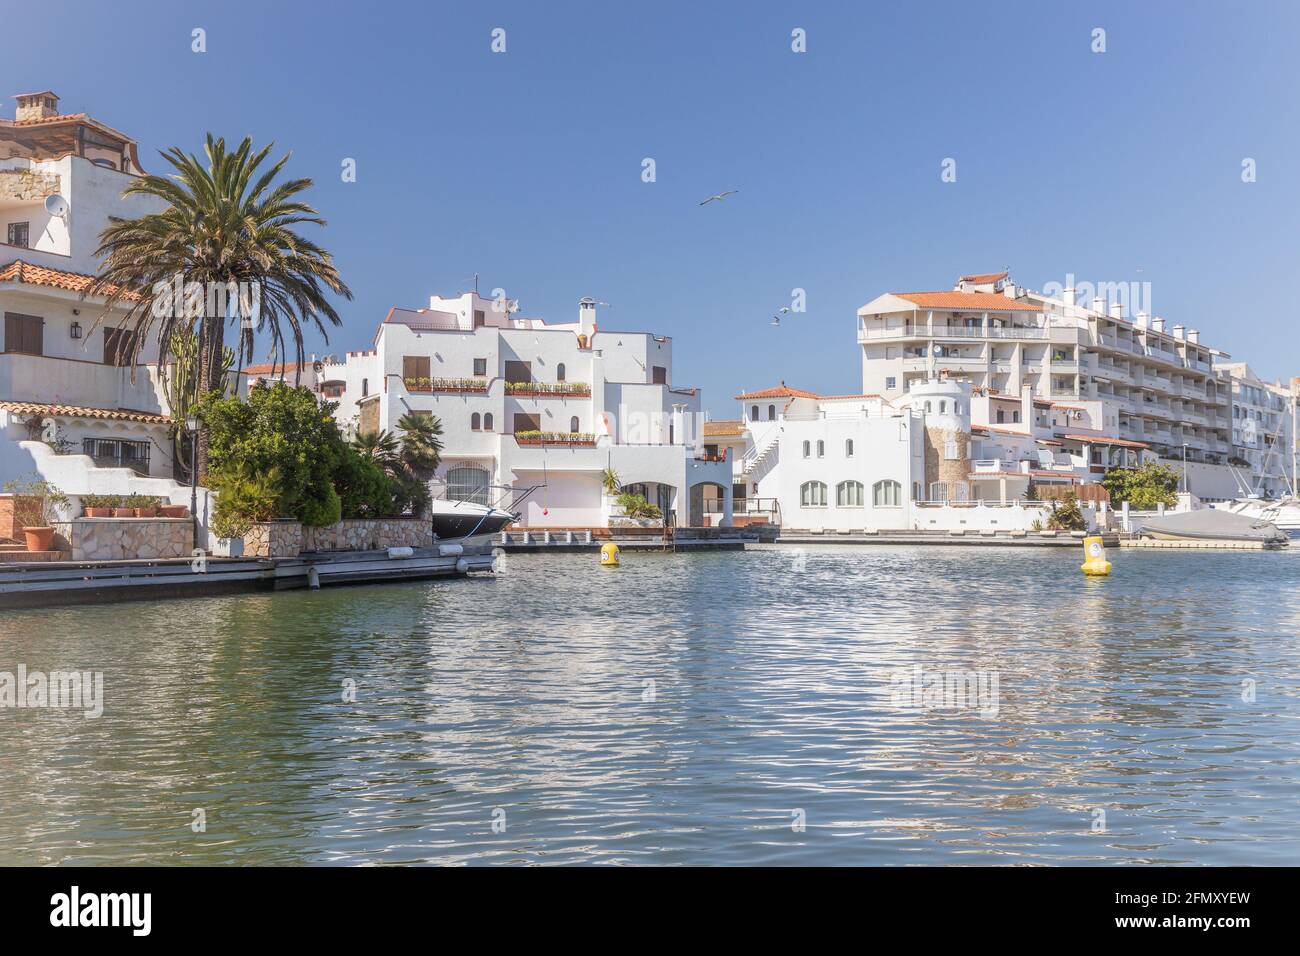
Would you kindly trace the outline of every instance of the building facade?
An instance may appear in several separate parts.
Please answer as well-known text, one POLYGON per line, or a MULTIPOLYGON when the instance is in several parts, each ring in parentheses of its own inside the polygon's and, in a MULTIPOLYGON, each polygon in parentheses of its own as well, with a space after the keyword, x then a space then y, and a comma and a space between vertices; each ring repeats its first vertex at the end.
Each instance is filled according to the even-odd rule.
POLYGON ((399 420, 407 413, 436 417, 442 425, 444 448, 434 493, 520 509, 520 526, 532 529, 606 527, 620 512, 602 485, 606 469, 614 471, 623 489, 642 494, 676 525, 704 525, 706 501, 721 503, 720 523, 729 523, 732 494, 730 454, 705 451, 699 390, 673 385, 671 339, 648 332, 609 331, 598 327, 595 301, 583 299, 575 322, 553 323, 517 315, 512 304, 468 292, 455 297, 432 296, 428 309, 392 309, 377 331, 371 349, 348 353, 343 361, 326 360, 313 370, 323 396, 339 402, 336 416, 351 431, 400 430, 399 420))
POLYGON ((1257 376, 1245 362, 1220 364, 1219 372, 1230 379, 1232 388, 1232 435, 1233 453, 1229 461, 1237 470, 1244 486, 1243 493, 1273 499, 1296 493, 1295 428, 1298 378, 1285 387, 1281 382, 1270 383, 1257 376))

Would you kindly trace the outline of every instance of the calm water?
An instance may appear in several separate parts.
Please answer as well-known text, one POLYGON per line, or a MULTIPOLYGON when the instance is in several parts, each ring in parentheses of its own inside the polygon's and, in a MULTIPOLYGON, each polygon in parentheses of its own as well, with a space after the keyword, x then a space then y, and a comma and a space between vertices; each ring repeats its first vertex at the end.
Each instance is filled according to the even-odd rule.
POLYGON ((503 575, 466 581, 0 614, 0 670, 74 668, 104 672, 105 715, 0 709, 0 863, 487 863, 758 864, 1295 863, 1300 849, 1300 547, 1286 553, 1111 553, 1117 569, 1109 580, 1084 580, 1076 551, 826 546, 807 549, 805 570, 792 547, 712 555, 628 554, 621 570, 599 569, 594 556, 508 557, 503 575), (891 677, 918 665, 924 672, 989 671, 998 677, 997 713, 902 706, 891 691, 891 677), (207 832, 191 832, 193 809, 205 810, 207 832), (342 701, 345 680, 356 681, 356 703, 342 701), (1245 680, 1254 680, 1255 701, 1242 700, 1245 680))

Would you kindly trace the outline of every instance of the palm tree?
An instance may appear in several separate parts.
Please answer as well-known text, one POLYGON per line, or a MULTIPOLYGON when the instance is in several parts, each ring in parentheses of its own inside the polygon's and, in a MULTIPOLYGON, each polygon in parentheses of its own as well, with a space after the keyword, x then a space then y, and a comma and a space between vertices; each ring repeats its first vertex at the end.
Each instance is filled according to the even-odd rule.
POLYGON ((399 439, 393 433, 385 430, 366 432, 358 432, 352 440, 351 445, 363 457, 371 460, 391 476, 397 475, 403 466, 399 439))
POLYGON ((440 420, 433 416, 408 412, 399 419, 398 426, 403 432, 401 443, 401 457, 408 471, 416 478, 425 483, 432 478, 440 463, 443 446, 441 438, 443 431, 440 420))
MULTIPOLYGON (((340 277, 329 252, 299 235, 293 227, 303 223, 326 225, 314 208, 297 197, 313 184, 309 178, 292 179, 273 185, 289 158, 289 153, 258 174, 272 144, 254 152, 250 137, 228 152, 225 141, 208 133, 204 149, 207 161, 173 147, 160 154, 176 171, 168 176, 145 175, 128 185, 123 196, 142 195, 162 202, 162 211, 131 219, 114 219, 102 232, 96 255, 103 258, 99 272, 85 295, 103 295, 107 303, 95 325, 102 323, 115 305, 127 309, 116 328, 134 333, 125 337, 122 356, 133 367, 151 337, 160 343, 160 368, 166 369, 175 332, 198 332, 199 351, 196 401, 210 391, 224 389, 222 358, 226 323, 239 320, 238 359, 242 367, 252 356, 254 332, 269 332, 276 364, 284 357, 286 335, 293 340, 299 381, 303 362, 303 329, 310 326, 326 336, 326 323, 337 326, 342 322, 326 295, 327 290, 351 300, 351 293, 340 277), (199 283, 203 301, 173 301, 175 283, 199 283)), ((200 433, 198 463, 200 479, 206 477, 207 429, 200 433)))

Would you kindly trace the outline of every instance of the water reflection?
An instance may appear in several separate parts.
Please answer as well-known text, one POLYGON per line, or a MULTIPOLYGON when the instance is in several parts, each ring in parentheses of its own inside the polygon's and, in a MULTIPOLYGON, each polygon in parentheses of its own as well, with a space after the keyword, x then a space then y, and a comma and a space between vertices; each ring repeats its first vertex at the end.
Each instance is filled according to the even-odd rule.
POLYGON ((692 557, 634 553, 614 572, 587 556, 513 557, 497 579, 15 613, 0 616, 0 668, 103 670, 107 710, 99 721, 59 711, 0 710, 0 863, 620 862, 625 863, 1277 863, 1293 859, 1300 834, 1295 808, 1300 554, 1122 552, 1109 580, 1084 579, 1075 552, 832 546, 806 549, 802 573, 788 548, 692 557), (995 673, 999 681, 996 714, 896 706, 890 678, 914 666, 926 673, 995 673), (207 832, 191 832, 192 809, 206 810, 207 832), (1243 700, 1243 681, 1254 681, 1255 700, 1243 700))

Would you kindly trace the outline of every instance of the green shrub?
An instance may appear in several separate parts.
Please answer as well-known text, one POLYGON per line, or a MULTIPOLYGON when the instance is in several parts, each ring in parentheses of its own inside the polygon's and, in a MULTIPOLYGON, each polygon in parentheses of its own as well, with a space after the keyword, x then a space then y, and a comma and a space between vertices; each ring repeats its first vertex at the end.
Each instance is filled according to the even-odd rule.
POLYGON ((1177 491, 1180 480, 1179 474, 1174 468, 1154 462, 1147 462, 1138 469, 1110 468, 1103 477, 1101 483, 1107 490, 1112 504, 1117 508, 1126 500, 1132 508, 1140 510, 1155 510, 1160 503, 1170 507, 1177 504, 1177 491))
POLYGON ((395 502, 395 483, 379 463, 360 454, 351 447, 346 447, 341 455, 333 476, 334 487, 340 500, 342 517, 346 519, 361 518, 390 517, 397 513, 395 502))
POLYGON ((252 523, 274 520, 282 510, 279 490, 282 482, 278 469, 272 468, 267 473, 251 474, 243 470, 221 475, 209 472, 209 481, 217 496, 213 514, 212 529, 219 537, 240 538, 247 532, 252 523))
POLYGON ((662 517, 662 513, 658 507, 652 504, 642 495, 625 492, 617 497, 616 501, 627 517, 635 519, 657 519, 662 517))

